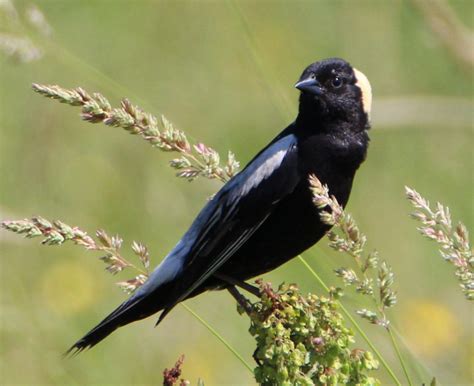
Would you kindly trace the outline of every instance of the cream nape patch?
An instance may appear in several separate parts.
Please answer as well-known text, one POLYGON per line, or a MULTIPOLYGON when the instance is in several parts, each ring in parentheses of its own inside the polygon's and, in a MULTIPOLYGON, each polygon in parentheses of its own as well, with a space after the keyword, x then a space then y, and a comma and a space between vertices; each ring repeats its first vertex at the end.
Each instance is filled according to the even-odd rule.
POLYGON ((357 81, 356 86, 360 88, 362 96, 362 102, 364 111, 370 119, 370 115, 372 100, 372 92, 370 83, 367 77, 363 73, 358 70, 354 68, 354 73, 357 81))

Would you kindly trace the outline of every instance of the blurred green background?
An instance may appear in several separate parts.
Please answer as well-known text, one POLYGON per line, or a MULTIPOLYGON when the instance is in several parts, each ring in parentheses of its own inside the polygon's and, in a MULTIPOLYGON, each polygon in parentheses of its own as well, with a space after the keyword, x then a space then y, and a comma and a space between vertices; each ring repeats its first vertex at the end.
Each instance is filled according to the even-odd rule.
MULTIPOLYGON (((79 226, 92 234, 98 227, 123 236, 127 248, 133 240, 143 241, 149 248, 156 265, 176 243, 207 199, 220 185, 203 179, 190 183, 176 178, 166 162, 171 158, 119 129, 81 122, 77 109, 50 101, 32 92, 31 82, 54 84, 101 92, 115 104, 124 96, 151 113, 165 115, 178 127, 224 154, 230 148, 244 164, 295 117, 298 93, 293 86, 306 64, 332 55, 347 59, 371 79, 374 95, 370 151, 356 178, 349 207, 370 242, 394 268, 399 301, 390 315, 401 334, 404 353, 408 356, 417 385, 435 375, 442 384, 469 384, 473 383, 473 307, 462 296, 451 266, 442 261, 434 244, 422 238, 408 215, 411 209, 404 196, 404 184, 413 187, 429 199, 450 205, 454 219, 461 219, 473 230, 473 68, 458 56, 451 46, 433 28, 431 11, 440 6, 461 33, 467 33, 468 45, 460 49, 472 53, 473 1, 440 2, 384 1, 104 1, 0 1, 0 177, 0 219, 17 219, 38 215, 79 226), (25 55, 9 46, 4 37, 30 38, 25 55)), ((156 330, 154 317, 119 330, 96 348, 69 361, 61 358, 62 353, 125 298, 94 254, 75 246, 43 247, 37 242, 2 231, 0 249, 0 384, 160 384, 162 369, 171 367, 180 354, 185 353, 184 376, 194 384, 202 376, 207 385, 254 384, 251 373, 183 307, 177 307, 156 330)), ((236 314, 234 302, 226 292, 215 292, 187 302, 251 363, 254 347, 246 318, 236 314)), ((331 269, 350 264, 349 259, 328 249, 324 241, 304 255, 328 284, 340 285, 331 269)), ((297 259, 263 277, 272 283, 297 282, 304 291, 324 292, 297 259)), ((360 321, 366 332, 371 336, 399 376, 404 379, 386 335, 377 328, 360 321)), ((349 290, 345 303, 350 308, 360 305, 349 290)), ((390 382, 382 368, 376 376, 390 382)), ((367 347, 358 336, 356 346, 367 347)))

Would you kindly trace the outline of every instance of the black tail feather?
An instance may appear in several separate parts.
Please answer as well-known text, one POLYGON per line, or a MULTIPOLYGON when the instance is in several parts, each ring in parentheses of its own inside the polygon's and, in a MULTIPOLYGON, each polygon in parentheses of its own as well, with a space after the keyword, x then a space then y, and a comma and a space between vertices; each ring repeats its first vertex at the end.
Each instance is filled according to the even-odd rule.
POLYGON ((73 345, 66 351, 65 356, 74 356, 85 350, 90 349, 104 339, 118 328, 134 321, 139 320, 157 311, 153 310, 150 312, 143 312, 143 298, 139 297, 133 297, 122 304, 110 314, 101 322, 73 345))
POLYGON ((172 283, 165 283, 157 288, 150 287, 149 291, 144 290, 144 287, 140 288, 134 295, 119 306, 95 327, 70 347, 64 355, 67 356, 74 356, 88 349, 92 348, 120 327, 147 317, 155 313, 163 310, 157 323, 161 322, 168 313, 176 304, 170 300, 170 285, 172 288, 172 283))
POLYGON ((118 321, 111 321, 103 324, 103 322, 89 332, 72 346, 69 348, 65 354, 65 356, 74 356, 85 350, 93 347, 109 335, 119 327, 122 325, 116 322, 118 321))

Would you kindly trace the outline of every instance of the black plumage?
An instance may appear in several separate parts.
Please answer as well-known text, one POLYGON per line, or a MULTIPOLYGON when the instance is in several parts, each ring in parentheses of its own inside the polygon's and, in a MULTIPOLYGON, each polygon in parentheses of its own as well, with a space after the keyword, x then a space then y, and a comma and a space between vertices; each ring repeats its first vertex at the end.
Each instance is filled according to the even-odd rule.
POLYGON ((222 281, 223 276, 243 281, 278 267, 316 243, 329 228, 320 221, 318 212, 312 201, 308 176, 315 174, 344 207, 347 203, 356 171, 365 158, 369 140, 367 133, 371 99, 370 85, 366 77, 342 59, 327 59, 312 64, 306 68, 296 86, 301 91, 298 117, 259 153, 207 203, 184 236, 151 275, 149 279, 141 288, 73 346, 70 351, 92 347, 119 327, 161 311, 159 322, 179 302, 208 290, 230 287, 228 281, 222 281))

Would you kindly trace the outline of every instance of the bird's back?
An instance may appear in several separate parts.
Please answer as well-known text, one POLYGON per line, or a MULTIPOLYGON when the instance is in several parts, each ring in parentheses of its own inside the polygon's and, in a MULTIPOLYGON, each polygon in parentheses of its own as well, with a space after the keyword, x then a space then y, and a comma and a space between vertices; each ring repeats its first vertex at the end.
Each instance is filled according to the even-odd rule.
MULTIPOLYGON (((320 133, 316 135, 298 138, 298 173, 304 176, 295 188, 292 194, 280 201, 273 212, 247 242, 238 249, 232 257, 220 268, 219 272, 235 279, 246 280, 274 269, 311 247, 323 237, 329 227, 321 222, 319 213, 313 202, 308 176, 312 174, 316 175, 323 183, 328 185, 330 194, 334 195, 341 205, 345 206, 349 198, 355 173, 358 168, 365 158, 368 142, 368 137, 365 131, 350 136, 346 134, 340 138, 331 134, 320 133)), ((199 291, 221 284, 219 280, 211 277, 199 291)))

